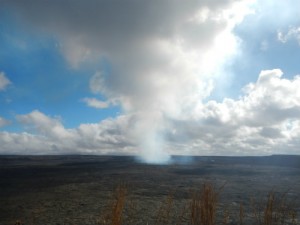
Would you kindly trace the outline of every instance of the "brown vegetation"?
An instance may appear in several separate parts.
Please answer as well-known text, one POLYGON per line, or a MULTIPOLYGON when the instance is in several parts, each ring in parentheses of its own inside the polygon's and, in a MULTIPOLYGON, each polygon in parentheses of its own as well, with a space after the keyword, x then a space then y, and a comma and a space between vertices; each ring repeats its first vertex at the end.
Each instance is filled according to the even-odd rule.
MULTIPOLYGON (((221 190, 224 186, 217 191, 211 183, 204 183, 200 189, 192 192, 192 193, 188 207, 185 205, 181 208, 181 212, 176 211, 174 206, 174 192, 170 193, 162 203, 157 212, 155 224, 160 225, 176 224, 177 225, 185 224, 194 225, 206 225, 229 224, 237 224, 242 225, 246 224, 269 225, 285 225, 287 224, 296 225, 300 224, 297 220, 297 213, 290 203, 288 204, 285 193, 281 197, 273 191, 270 192, 265 200, 259 202, 254 198, 251 199, 251 204, 253 212, 245 224, 246 215, 242 202, 239 206, 239 212, 236 214, 238 223, 229 223, 230 214, 227 208, 223 209, 223 215, 218 217, 218 212, 222 211, 218 210, 219 196, 221 190)), ((107 205, 106 210, 104 211, 96 222, 97 225, 119 225, 126 224, 130 225, 135 223, 133 212, 137 212, 136 207, 131 201, 127 199, 128 195, 128 191, 125 185, 119 185, 116 189, 107 205)), ((21 220, 17 220, 14 225, 24 225, 21 220)), ((145 220, 145 224, 149 224, 145 220)))
POLYGON ((253 216, 256 223, 256 224, 261 225, 276 225, 295 224, 299 224, 296 220, 296 211, 293 206, 292 203, 287 201, 286 196, 287 192, 281 196, 273 191, 272 191, 270 192, 269 192, 264 202, 259 203, 254 199, 251 200, 253 211, 253 216))
POLYGON ((100 220, 96 223, 103 225, 121 225, 123 221, 123 211, 124 211, 127 194, 127 189, 125 185, 119 185, 114 192, 112 198, 110 203, 109 201, 107 208, 104 213, 100 216, 100 220))
MULTIPOLYGON (((236 222, 230 222, 230 213, 227 208, 223 209, 223 215, 218 215, 221 210, 219 204, 219 195, 224 186, 217 190, 211 183, 204 183, 200 189, 192 191, 191 197, 188 205, 181 206, 181 211, 176 211, 175 209, 174 192, 171 192, 161 204, 157 211, 155 224, 160 225, 176 224, 177 225, 185 224, 194 225, 206 225, 229 224, 237 224, 242 225, 246 224, 269 225, 283 225, 288 224, 295 225, 299 224, 296 211, 292 206, 292 204, 288 204, 286 198, 286 193, 280 197, 272 191, 268 194, 266 200, 258 202, 258 200, 254 198, 251 199, 251 205, 254 213, 245 214, 243 202, 239 204, 239 210, 236 214, 236 222), (246 215, 249 217, 247 219, 245 223, 246 215)), ((116 189, 110 201, 107 205, 107 209, 100 217, 96 224, 101 225, 110 225, 135 224, 136 220, 134 217, 133 212, 137 212, 136 206, 128 199, 128 192, 125 185, 119 185, 116 189)), ((22 225, 21 221, 18 220, 15 225, 22 225)), ((146 220, 144 224, 149 224, 146 220)))
POLYGON ((216 212, 218 200, 218 192, 216 192, 212 184, 210 183, 205 183, 202 188, 198 191, 194 192, 191 201, 190 209, 191 213, 190 224, 193 225, 215 225, 216 223, 216 212))

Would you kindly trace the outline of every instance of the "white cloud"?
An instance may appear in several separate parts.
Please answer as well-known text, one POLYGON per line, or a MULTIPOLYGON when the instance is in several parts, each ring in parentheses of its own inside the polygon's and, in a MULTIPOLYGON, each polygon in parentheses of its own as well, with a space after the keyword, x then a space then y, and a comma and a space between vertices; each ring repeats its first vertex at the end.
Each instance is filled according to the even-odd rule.
MULTIPOLYGON (((160 114, 153 115, 149 110, 149 117, 141 122, 140 115, 145 119, 146 112, 130 114, 104 120, 96 124, 81 124, 78 128, 66 129, 58 118, 52 118, 36 110, 28 114, 16 116, 19 121, 30 128, 27 133, 15 134, 17 133, 0 132, 1 153, 33 153, 56 154, 60 153, 127 154, 136 154, 140 145, 140 140, 143 139, 144 148, 153 148, 153 139, 156 146, 164 147, 165 152, 150 152, 158 155, 163 159, 167 159, 167 154, 220 155, 252 155, 287 154, 299 154, 300 132, 300 92, 298 88, 300 84, 300 76, 296 76, 292 79, 283 78, 283 74, 280 69, 261 71, 256 82, 248 84, 245 88, 244 95, 237 99, 224 99, 221 103, 211 100, 205 103, 200 103, 191 111, 189 116, 160 119, 164 116, 160 114), (166 142, 161 142, 163 137, 166 142), (155 116, 159 118, 152 120, 155 116), (134 133, 139 131, 142 133, 134 133)), ((155 156, 149 155, 151 162, 160 162, 155 156)))
POLYGON ((103 75, 99 72, 96 72, 91 78, 89 83, 89 87, 92 92, 92 93, 96 94, 107 92, 106 88, 105 87, 105 83, 103 75))
POLYGON ((11 121, 4 119, 6 118, 0 117, 0 128, 5 126, 9 124, 10 122, 11 121))
POLYGON ((300 46, 300 27, 290 27, 288 31, 285 33, 281 32, 283 31, 278 31, 277 33, 277 37, 280 42, 285 43, 290 40, 293 39, 295 39, 299 44, 300 46))
POLYGON ((4 91, 7 87, 10 83, 11 85, 11 81, 6 77, 4 72, 0 72, 0 91, 4 91))
POLYGON ((133 148, 133 143, 130 138, 128 132, 131 128, 130 122, 133 119, 129 116, 120 116, 114 119, 106 119, 96 124, 81 124, 78 128, 70 129, 66 129, 58 118, 48 116, 37 110, 30 112, 32 113, 17 116, 17 120, 24 125, 27 130, 26 132, 20 133, 0 132, 1 154, 64 154, 68 153, 101 154, 136 154, 136 149, 133 148))
POLYGON ((204 152, 207 154, 259 155, 280 153, 299 154, 295 144, 299 139, 300 105, 300 93, 298 88, 300 84, 300 77, 296 76, 291 80, 282 78, 282 72, 278 69, 261 72, 256 83, 249 84, 245 89, 245 95, 238 100, 226 99, 219 103, 215 101, 210 101, 205 104, 198 105, 198 110, 193 112, 194 118, 189 120, 175 121, 175 126, 177 133, 170 133, 170 140, 183 140, 181 147, 192 148, 189 146, 196 146, 190 151, 195 154, 200 153, 204 147, 204 152))
POLYGON ((99 109, 101 109, 108 108, 110 104, 108 104, 110 103, 106 101, 102 101, 95 98, 83 98, 82 101, 86 103, 89 107, 93 107, 99 109))
POLYGON ((70 137, 70 136, 69 132, 65 129, 58 118, 51 118, 49 117, 37 110, 25 115, 19 115, 17 116, 17 120, 23 124, 26 125, 27 129, 34 130, 36 130, 41 134, 47 137, 56 138, 60 138, 64 139, 70 137))

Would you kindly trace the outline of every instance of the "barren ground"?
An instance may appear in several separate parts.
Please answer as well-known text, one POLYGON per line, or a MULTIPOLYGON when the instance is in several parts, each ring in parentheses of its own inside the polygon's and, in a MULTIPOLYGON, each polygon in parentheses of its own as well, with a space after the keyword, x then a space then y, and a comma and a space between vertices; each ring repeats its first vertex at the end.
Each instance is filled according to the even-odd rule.
MULTIPOLYGON (((241 157, 174 157, 174 163, 167 165, 149 165, 136 162, 132 157, 110 156, 0 156, 0 225, 13 225, 17 220, 21 220, 24 224, 41 225, 61 225, 65 224, 92 225, 99 223, 110 202, 113 190, 121 183, 125 183, 128 189, 128 193, 124 224, 157 224, 158 211, 163 207, 168 195, 173 194, 172 219, 184 212, 183 206, 187 206, 193 189, 198 189, 205 182, 212 182, 217 189, 225 184, 220 194, 218 214, 220 222, 225 212, 229 214, 229 224, 239 224, 237 214, 241 202, 245 208, 245 219, 246 223, 252 224, 252 207, 249 199, 253 198, 258 202, 262 202, 270 190, 280 195, 284 195, 288 202, 297 210, 298 222, 300 214, 300 156, 241 157)), ((176 224, 173 220, 169 224, 176 224)))

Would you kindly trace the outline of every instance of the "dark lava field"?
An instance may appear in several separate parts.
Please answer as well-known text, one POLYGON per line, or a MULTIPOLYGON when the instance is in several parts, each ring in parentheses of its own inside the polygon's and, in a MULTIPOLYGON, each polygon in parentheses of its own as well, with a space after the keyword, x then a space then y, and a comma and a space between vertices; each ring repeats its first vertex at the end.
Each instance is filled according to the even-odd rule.
POLYGON ((240 224, 238 216, 241 203, 244 209, 244 224, 256 224, 254 210, 263 211, 267 195, 272 191, 278 200, 278 204, 283 199, 289 207, 293 209, 297 215, 286 219, 286 224, 300 224, 300 156, 279 155, 260 157, 195 157, 173 156, 172 163, 165 165, 153 165, 140 163, 130 156, 87 156, 69 155, 67 156, 0 156, 0 225, 14 225, 18 220, 19 224, 30 225, 66 225, 85 225, 104 224, 102 216, 110 210, 110 205, 114 198, 114 192, 118 185, 124 185, 127 190, 123 224, 141 224, 145 225, 160 224, 158 219, 168 198, 172 200, 168 206, 170 210, 170 219, 164 223, 173 224, 180 224, 175 221, 178 215, 185 215, 186 219, 181 221, 181 224, 190 224, 188 212, 189 204, 193 191, 201 188, 204 183, 211 183, 219 194, 217 212, 218 224, 240 224))

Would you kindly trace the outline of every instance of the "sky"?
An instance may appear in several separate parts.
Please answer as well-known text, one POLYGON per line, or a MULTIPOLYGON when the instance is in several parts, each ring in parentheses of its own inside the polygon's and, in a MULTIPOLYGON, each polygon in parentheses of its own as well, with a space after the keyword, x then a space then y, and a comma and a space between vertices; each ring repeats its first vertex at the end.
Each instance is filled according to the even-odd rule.
POLYGON ((171 155, 221 155, 238 156, 284 154, 300 154, 300 138, 300 2, 296 0, 184 0, 91 0, 63 1, 37 0, 0 0, 0 154, 98 154, 135 155, 143 161, 154 163, 167 162, 171 155))

